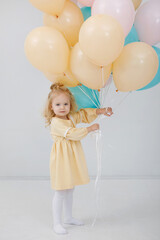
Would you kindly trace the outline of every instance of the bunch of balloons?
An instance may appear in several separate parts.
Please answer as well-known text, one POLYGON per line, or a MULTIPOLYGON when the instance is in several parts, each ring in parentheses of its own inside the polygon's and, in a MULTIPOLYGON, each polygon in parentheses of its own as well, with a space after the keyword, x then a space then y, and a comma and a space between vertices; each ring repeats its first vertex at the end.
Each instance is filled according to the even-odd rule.
POLYGON ((44 13, 43 20, 45 25, 32 30, 28 35, 25 42, 25 52, 28 59, 32 65, 44 73, 44 74, 51 82, 60 82, 69 87, 75 87, 83 84, 86 87, 93 90, 98 90, 102 88, 106 85, 110 75, 112 72, 115 85, 118 90, 124 92, 142 89, 149 85, 154 86, 160 81, 159 70, 159 62, 160 52, 158 47, 151 47, 160 41, 160 0, 150 0, 144 4, 136 11, 142 0, 77 0, 85 7, 79 8, 76 0, 29 0, 33 5, 44 13), (151 84, 152 80, 155 83, 151 84))

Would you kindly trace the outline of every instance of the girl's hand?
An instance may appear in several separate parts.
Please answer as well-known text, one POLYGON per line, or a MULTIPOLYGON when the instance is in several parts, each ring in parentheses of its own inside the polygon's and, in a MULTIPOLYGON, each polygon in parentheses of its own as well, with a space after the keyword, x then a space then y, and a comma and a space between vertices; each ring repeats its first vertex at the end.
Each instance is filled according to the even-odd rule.
POLYGON ((96 110, 96 112, 99 116, 99 114, 103 114, 107 116, 111 116, 113 114, 112 109, 113 108, 110 107, 106 108, 101 108, 96 110))
POLYGON ((94 131, 99 129, 99 124, 94 124, 89 127, 87 127, 88 132, 94 131))
POLYGON ((113 114, 112 109, 113 108, 109 107, 105 109, 105 111, 104 115, 109 116, 111 116, 113 114))

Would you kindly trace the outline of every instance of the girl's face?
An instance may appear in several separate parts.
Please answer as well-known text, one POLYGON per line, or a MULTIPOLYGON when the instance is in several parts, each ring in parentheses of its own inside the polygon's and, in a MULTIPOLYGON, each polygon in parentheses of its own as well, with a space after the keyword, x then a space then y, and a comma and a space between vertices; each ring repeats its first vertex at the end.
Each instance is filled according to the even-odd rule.
POLYGON ((70 111, 70 101, 69 96, 66 95, 68 94, 61 93, 59 94, 53 98, 52 103, 52 108, 56 116, 62 118, 66 118, 66 116, 70 111))

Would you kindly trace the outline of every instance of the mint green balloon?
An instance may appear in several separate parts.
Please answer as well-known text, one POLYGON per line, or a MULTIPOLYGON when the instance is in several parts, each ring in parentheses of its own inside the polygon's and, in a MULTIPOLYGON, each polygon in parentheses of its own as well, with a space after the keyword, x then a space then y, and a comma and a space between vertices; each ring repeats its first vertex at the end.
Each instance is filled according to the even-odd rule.
POLYGON ((138 42, 139 40, 137 32, 134 26, 133 26, 131 30, 127 36, 126 36, 125 40, 125 44, 123 45, 126 45, 133 42, 138 42))
POLYGON ((68 87, 69 89, 72 93, 75 98, 76 102, 78 106, 78 109, 85 108, 99 108, 100 104, 99 99, 99 94, 98 90, 94 90, 86 87, 87 86, 81 85, 83 86, 69 87, 68 87))
POLYGON ((84 21, 90 17, 91 15, 91 7, 82 7, 81 10, 82 13, 84 18, 84 21))

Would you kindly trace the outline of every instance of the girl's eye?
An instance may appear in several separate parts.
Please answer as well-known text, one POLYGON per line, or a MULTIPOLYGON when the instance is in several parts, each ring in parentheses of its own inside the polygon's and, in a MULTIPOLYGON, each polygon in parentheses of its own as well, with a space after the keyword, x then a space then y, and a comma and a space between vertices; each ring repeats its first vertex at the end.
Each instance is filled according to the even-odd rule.
POLYGON ((68 103, 63 104, 66 105, 68 105, 68 103))
POLYGON ((59 106, 61 104, 56 104, 56 106, 59 106))

